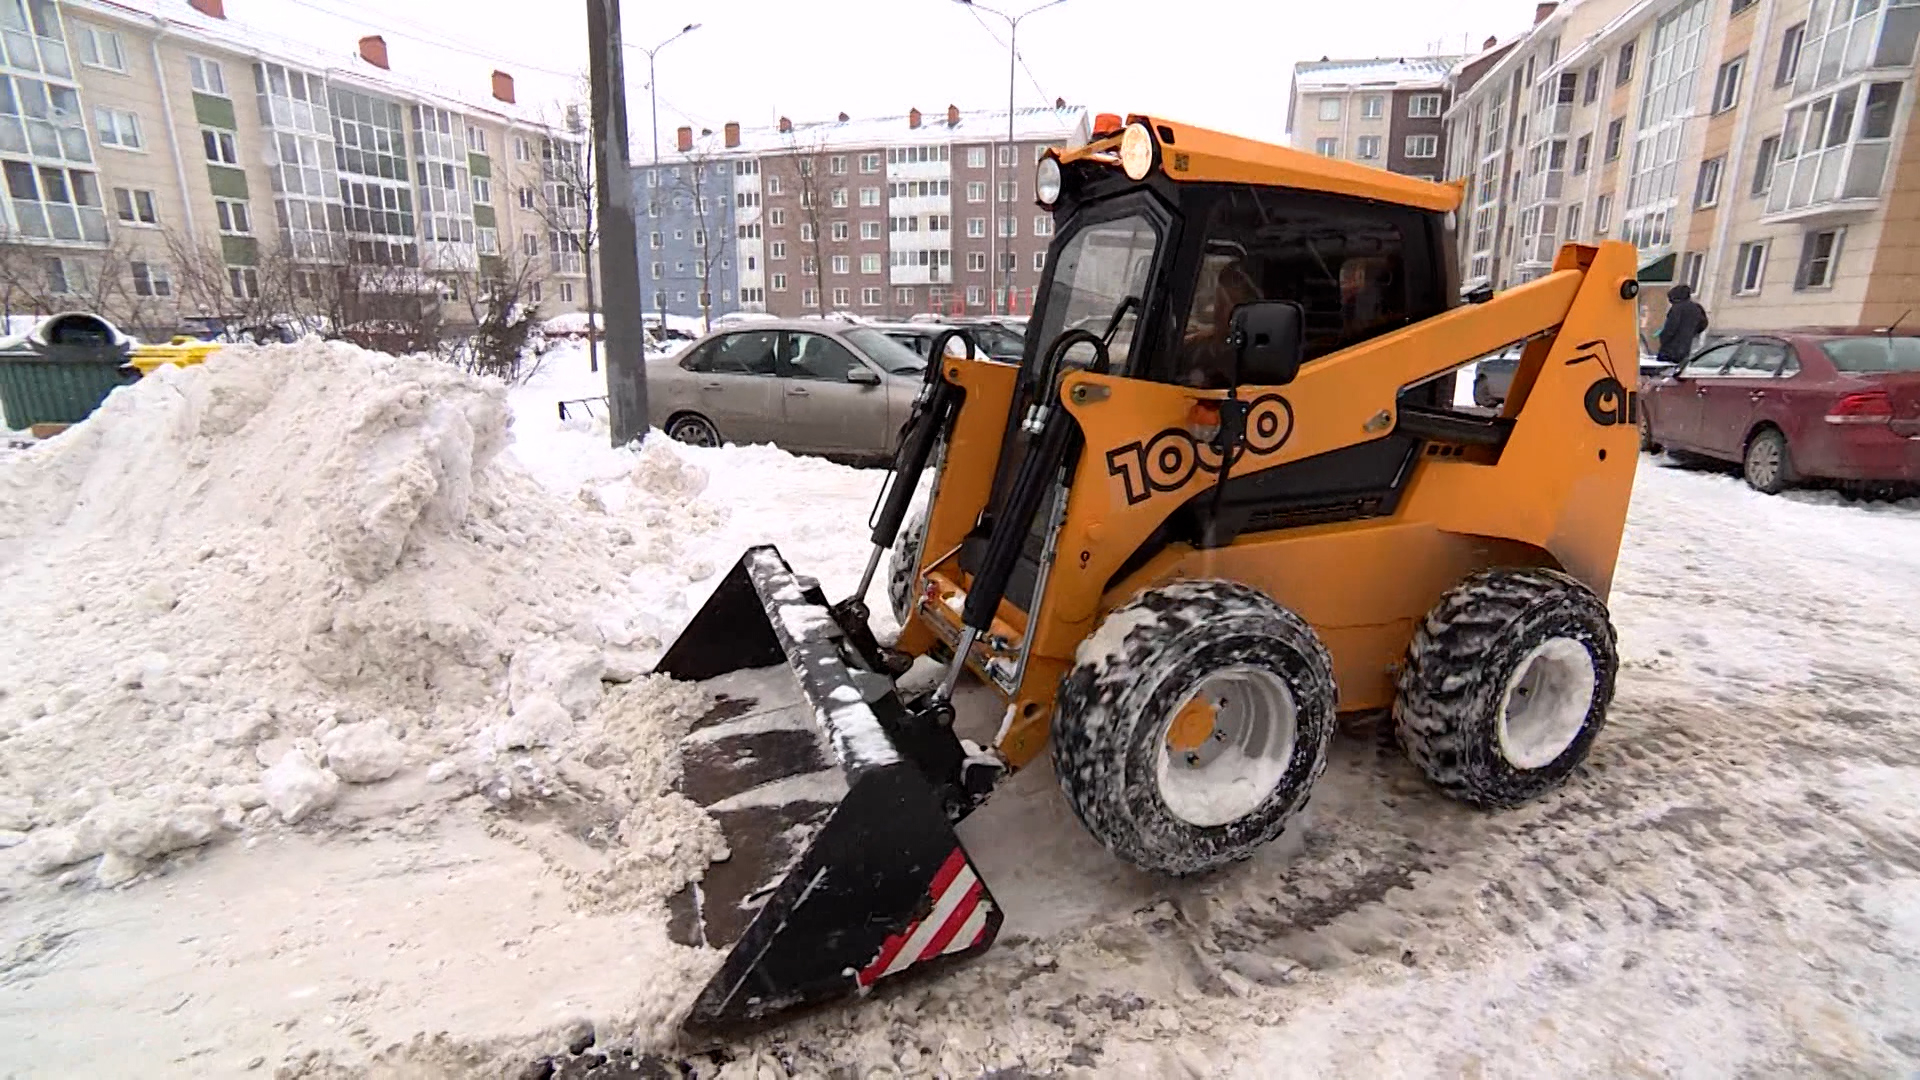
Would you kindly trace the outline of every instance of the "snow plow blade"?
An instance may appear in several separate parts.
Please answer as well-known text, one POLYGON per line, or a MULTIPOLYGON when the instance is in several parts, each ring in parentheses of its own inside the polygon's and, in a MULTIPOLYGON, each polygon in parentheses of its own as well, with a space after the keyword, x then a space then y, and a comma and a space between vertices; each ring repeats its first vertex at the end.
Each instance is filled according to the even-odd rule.
POLYGON ((862 993, 879 981, 920 965, 976 954, 991 945, 1003 918, 953 832, 952 806, 937 777, 957 772, 962 749, 949 728, 916 725, 863 645, 865 626, 842 627, 815 582, 797 577, 773 547, 747 551, 655 669, 677 679, 709 681, 713 704, 683 742, 680 790, 720 823, 730 854, 670 901, 670 935, 676 942, 731 950, 682 1023, 691 1034, 716 1034, 757 1025, 789 1010, 862 993))

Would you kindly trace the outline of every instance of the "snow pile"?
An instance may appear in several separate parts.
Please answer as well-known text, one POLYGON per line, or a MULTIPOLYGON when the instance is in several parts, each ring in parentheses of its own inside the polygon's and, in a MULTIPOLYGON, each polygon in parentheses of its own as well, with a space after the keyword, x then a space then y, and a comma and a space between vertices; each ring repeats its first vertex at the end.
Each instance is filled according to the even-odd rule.
MULTIPOLYGON (((687 585, 713 573, 713 560, 693 554, 723 515, 697 499, 706 477, 662 446, 633 460, 624 520, 543 489, 501 453, 510 439, 505 388, 443 366, 312 341, 291 347, 229 348, 195 369, 168 369, 111 396, 92 420, 0 468, 0 563, 12 615, 0 629, 0 788, 15 796, 1 824, 28 869, 47 874, 89 862, 102 885, 128 880, 151 859, 239 832, 312 821, 358 786, 407 777, 438 782, 412 801, 424 813, 476 790, 499 804, 585 785, 630 800, 660 796, 589 772, 569 775, 567 756, 605 741, 599 718, 605 680, 633 680, 690 614, 687 585)), ((661 752, 655 745, 602 745, 602 761, 661 752)), ((644 682, 628 696, 659 692, 644 682)))

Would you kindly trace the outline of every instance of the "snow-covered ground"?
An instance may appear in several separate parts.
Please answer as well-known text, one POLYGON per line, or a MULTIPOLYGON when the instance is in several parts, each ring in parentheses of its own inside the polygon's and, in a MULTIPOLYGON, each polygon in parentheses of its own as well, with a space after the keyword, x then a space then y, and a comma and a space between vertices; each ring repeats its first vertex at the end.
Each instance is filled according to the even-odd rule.
MULTIPOLYGON (((554 401, 604 393, 575 350, 558 350, 529 384, 509 391, 339 347, 232 352, 115 395, 100 418, 37 450, 0 458, 0 888, 0 1075, 510 1076, 586 1018, 602 1037, 661 1051, 677 1011, 715 958, 667 944, 658 903, 713 850, 699 813, 666 792, 661 750, 686 721, 687 694, 649 680, 602 684, 643 671, 746 544, 770 542, 837 597, 856 583, 877 475, 759 448, 611 450, 594 422, 559 422, 554 401)), ((1612 718, 1588 765, 1563 791, 1519 811, 1485 815, 1442 799, 1364 722, 1343 733, 1300 833, 1240 867, 1195 881, 1160 882, 1117 865, 1072 822, 1043 764, 1019 775, 962 832, 1009 918, 999 945, 979 960, 682 1062, 701 1075, 1183 1076, 1900 1075, 1920 1066, 1920 504, 1858 504, 1820 493, 1766 499, 1727 477, 1644 460, 1612 602, 1624 660, 1612 718)))

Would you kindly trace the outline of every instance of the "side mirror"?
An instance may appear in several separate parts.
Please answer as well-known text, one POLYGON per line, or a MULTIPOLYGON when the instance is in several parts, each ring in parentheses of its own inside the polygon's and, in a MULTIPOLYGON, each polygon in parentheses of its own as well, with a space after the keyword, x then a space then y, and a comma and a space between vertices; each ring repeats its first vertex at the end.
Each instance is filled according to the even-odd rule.
POLYGON ((858 366, 848 370, 846 378, 848 383, 865 386, 878 386, 881 382, 881 376, 870 369, 858 366))
POLYGON ((1237 306, 1231 314, 1231 340, 1235 348, 1240 383, 1251 385, 1286 385, 1295 379, 1304 357, 1304 310, 1300 304, 1290 301, 1258 301, 1237 306))

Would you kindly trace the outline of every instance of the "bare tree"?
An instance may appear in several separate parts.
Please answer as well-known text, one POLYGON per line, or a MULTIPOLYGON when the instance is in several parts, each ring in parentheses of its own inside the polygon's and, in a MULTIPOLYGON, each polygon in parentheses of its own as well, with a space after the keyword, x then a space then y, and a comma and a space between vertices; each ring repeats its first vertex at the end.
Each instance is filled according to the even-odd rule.
POLYGON ((795 129, 787 132, 788 153, 781 164, 785 182, 792 183, 798 199, 800 241, 811 254, 816 313, 825 316, 829 311, 826 285, 827 261, 825 242, 830 184, 826 176, 829 159, 824 153, 827 145, 823 132, 808 136, 795 129))
POLYGON ((534 199, 537 214, 548 231, 549 250, 556 271, 578 260, 585 275, 588 353, 590 370, 598 371, 598 304, 593 253, 598 248, 597 193, 596 169, 591 140, 584 136, 581 104, 567 105, 561 124, 542 124, 540 131, 540 182, 534 199))
POLYGON ((713 269, 725 259, 732 239, 724 229, 716 230, 714 226, 727 220, 723 207, 711 206, 716 191, 725 192, 725 186, 714 183, 711 172, 717 156, 713 150, 712 131, 703 131, 692 149, 679 155, 684 167, 672 190, 689 199, 697 221, 695 240, 698 253, 699 296, 705 331, 712 331, 712 287, 713 269))
POLYGON ((0 306, 6 315, 46 316, 74 309, 98 314, 118 326, 143 335, 172 330, 175 285, 165 264, 137 250, 125 234, 115 234, 106 246, 79 251, 59 248, 0 232, 0 306))

